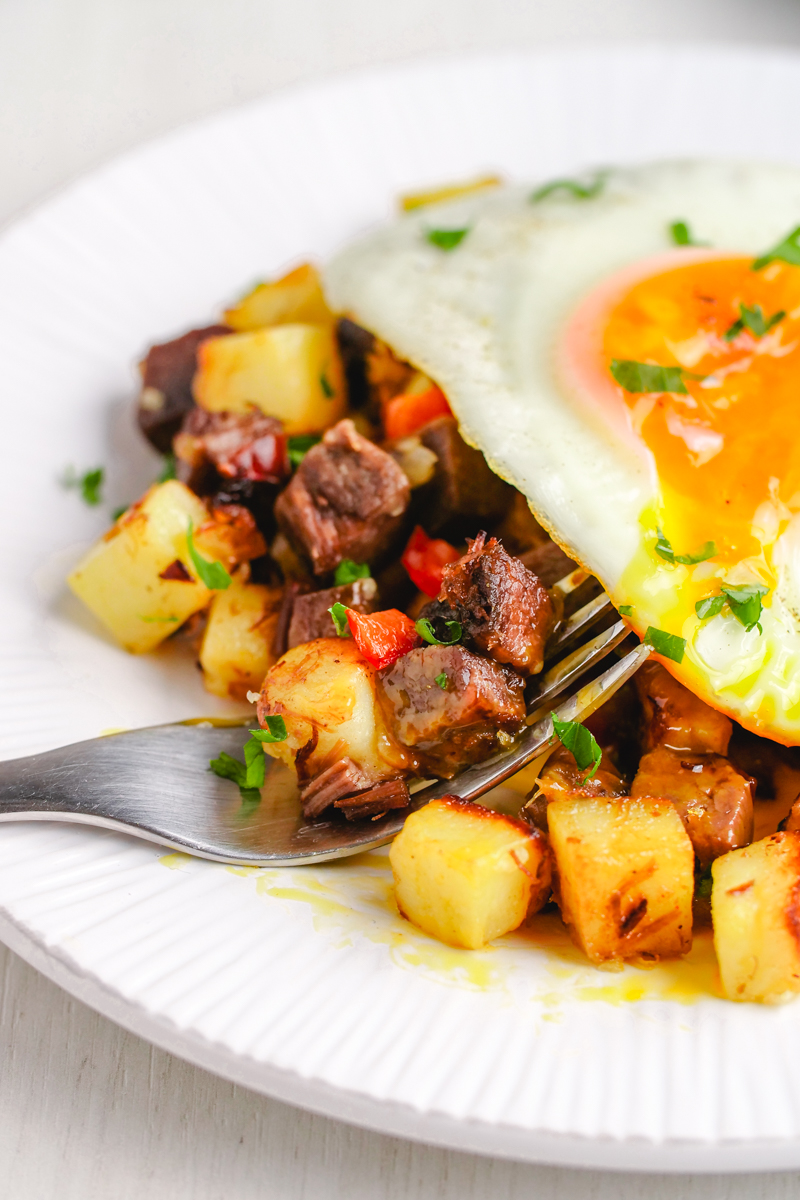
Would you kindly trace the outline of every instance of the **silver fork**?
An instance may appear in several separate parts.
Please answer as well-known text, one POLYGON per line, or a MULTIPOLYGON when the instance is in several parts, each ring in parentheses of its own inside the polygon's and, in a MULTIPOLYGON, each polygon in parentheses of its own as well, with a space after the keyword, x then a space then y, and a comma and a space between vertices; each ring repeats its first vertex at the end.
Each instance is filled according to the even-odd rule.
MULTIPOLYGON (((413 794, 411 808, 392 812, 379 819, 350 824, 342 820, 309 822, 302 816, 294 772, 267 758, 267 776, 260 805, 243 804, 236 784, 217 777, 208 768, 209 760, 224 751, 239 757, 250 722, 214 724, 210 721, 184 722, 110 735, 0 764, 0 821, 48 820, 82 823, 126 833, 191 855, 233 864, 283 866, 323 861, 352 855, 386 844, 400 831, 409 812, 447 794, 474 801, 527 765, 545 759, 553 745, 552 709, 561 720, 584 720, 631 677, 651 651, 640 644, 583 687, 576 685, 622 642, 630 630, 620 620, 587 641, 587 634, 613 610, 604 593, 575 612, 552 640, 545 670, 529 702, 527 727, 508 749, 444 782, 429 784, 413 794)), ((566 595, 578 585, 570 575, 556 585, 566 595)))

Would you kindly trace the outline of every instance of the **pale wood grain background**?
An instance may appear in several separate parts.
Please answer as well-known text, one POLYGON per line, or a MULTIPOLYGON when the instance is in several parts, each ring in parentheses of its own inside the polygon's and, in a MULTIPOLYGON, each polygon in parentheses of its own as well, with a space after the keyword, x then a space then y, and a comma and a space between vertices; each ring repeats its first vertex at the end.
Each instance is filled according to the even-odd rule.
MULTIPOLYGON (((660 1177, 538 1168, 427 1148, 314 1117, 235 1087, 146 1044, 74 1001, 0 946, 0 1200, 392 1200, 781 1200, 800 1200, 800 1174, 726 1177, 660 1177)), ((800 47, 800 0, 0 0, 0 224, 74 176, 119 151, 195 116, 272 91, 279 86, 354 66, 422 54, 520 47, 576 40, 727 41, 800 47)), ((737 103, 757 103, 754 97, 731 97, 731 120, 737 103)))

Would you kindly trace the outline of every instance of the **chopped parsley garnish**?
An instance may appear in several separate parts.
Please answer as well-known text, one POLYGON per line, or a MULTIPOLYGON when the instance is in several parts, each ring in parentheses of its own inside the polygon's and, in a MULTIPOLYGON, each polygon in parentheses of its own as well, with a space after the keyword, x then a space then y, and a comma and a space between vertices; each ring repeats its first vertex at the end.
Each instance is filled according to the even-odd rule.
POLYGON ((350 636, 350 632, 346 606, 338 602, 328 609, 336 629, 338 637, 346 637, 350 636))
POLYGON ((558 179, 547 183, 541 186, 531 194, 530 199, 532 203, 538 203, 553 195, 563 193, 566 197, 579 201, 589 200, 597 196, 602 190, 605 184, 607 172, 599 171, 587 182, 568 179, 558 179))
POLYGON ((310 449, 321 441, 321 435, 315 434, 306 434, 289 437, 287 441, 287 448, 289 460, 293 467, 298 467, 310 449))
POLYGON ((265 717, 267 728, 251 731, 251 737, 260 743, 273 743, 286 740, 288 733, 286 726, 284 717, 279 715, 265 717))
POLYGON ((652 646, 655 651, 662 656, 678 663, 682 662, 685 653, 686 641, 682 638, 655 627, 649 626, 646 631, 644 638, 644 643, 652 646))
POLYGON ((561 721, 553 711, 551 717, 555 734, 564 746, 572 753, 577 765, 580 770, 592 769, 584 776, 583 783, 594 777, 599 767, 602 756, 602 751, 591 732, 583 725, 576 721, 561 721))
POLYGON ((68 467, 64 473, 61 482, 64 488, 79 490, 83 501, 90 506, 96 506, 101 503, 102 497, 101 491, 104 480, 104 467, 99 467, 88 470, 79 476, 72 467, 68 467))
POLYGON ((762 610, 762 597, 768 594, 769 588, 762 585, 723 585, 719 594, 704 598, 695 604, 695 610, 700 620, 706 620, 719 614, 726 603, 732 613, 748 632, 758 627, 759 633, 763 633, 760 621, 762 610))
POLYGON ((334 576, 334 585, 338 587, 350 584, 361 578, 368 578, 370 575, 370 568, 368 564, 364 563, 357 563, 349 559, 343 559, 336 568, 334 576))
POLYGON ((791 265, 800 265, 800 225, 798 225, 782 240, 764 254, 753 261, 752 268, 755 272, 760 270, 774 261, 778 260, 783 261, 791 265))
POLYGON ((708 541, 694 554, 681 555, 675 554, 669 541, 660 529, 657 530, 658 536, 654 551, 661 557, 670 563, 675 564, 694 565, 705 561, 715 556, 717 552, 714 541, 708 541))
POLYGON ((699 897, 711 898, 713 887, 713 878, 710 866, 702 875, 698 876, 696 883, 696 892, 699 897))
POLYGON ((178 617, 174 616, 145 616, 143 615, 138 618, 147 623, 178 623, 178 617))
POLYGON ((690 227, 687 222, 680 220, 672 223, 669 227, 670 235, 674 244, 680 246, 707 246, 709 243, 697 240, 693 235, 690 227))
POLYGON ((426 642, 433 645, 452 645, 458 642, 462 635, 462 627, 458 621, 444 621, 448 636, 446 639, 441 639, 436 636, 431 621, 426 618, 421 618, 415 622, 415 628, 420 637, 426 642))
POLYGON ((113 510, 112 515, 112 520, 116 521, 128 511, 129 505, 124 505, 124 504, 113 510))
POLYGON ((244 763, 223 751, 217 759, 212 759, 209 764, 210 769, 219 777, 231 780, 239 787, 243 804, 253 806, 260 801, 260 789, 265 783, 265 756, 261 743, 271 743, 285 740, 288 735, 283 716, 266 717, 268 729, 251 731, 250 737, 243 747, 244 763))
POLYGON ((612 359, 610 366, 611 373, 616 382, 628 393, 666 393, 687 394, 687 390, 683 380, 684 370, 679 367, 667 367, 628 360, 612 359))
POLYGON ((450 229, 431 229, 427 231, 426 236, 428 242, 433 245, 444 251, 449 251, 457 247, 469 232, 469 227, 464 228, 450 229))
POLYGON ((156 482, 161 483, 176 479, 176 459, 173 453, 164 454, 162 469, 156 482))
POLYGON ((757 304, 750 308, 740 303, 739 309, 740 317, 729 328, 724 335, 724 340, 730 342, 746 328, 757 338, 761 338, 783 319, 786 315, 785 311, 781 310, 774 313, 769 318, 765 318, 762 308, 757 304))
POLYGON ((633 612, 633 606, 623 604, 618 607, 618 611, 620 615, 627 617, 632 616, 633 612))
POLYGON ((324 396, 328 399, 332 399, 335 395, 335 391, 328 379, 326 374, 324 371, 320 376, 320 386, 324 396))
POLYGON ((216 561, 206 559, 200 555, 195 546, 193 532, 193 522, 190 520, 187 532, 187 546, 190 558, 202 583, 211 590, 224 590, 228 588, 233 580, 223 565, 216 561))
POLYGON ((435 677, 435 681, 439 688, 443 690, 447 690, 448 686, 448 678, 445 672, 443 671, 435 677))

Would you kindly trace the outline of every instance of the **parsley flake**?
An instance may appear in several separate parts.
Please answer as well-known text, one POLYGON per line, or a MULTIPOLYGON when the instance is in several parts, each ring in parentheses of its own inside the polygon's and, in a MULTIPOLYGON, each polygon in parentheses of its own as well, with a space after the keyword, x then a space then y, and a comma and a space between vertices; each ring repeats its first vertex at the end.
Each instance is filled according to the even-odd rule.
POLYGON ((433 245, 444 251, 450 251, 457 247, 469 232, 469 227, 464 228, 450 229, 429 229, 426 234, 427 241, 433 245))
POLYGON ((729 328, 723 336, 726 342, 732 342, 746 327, 757 339, 761 338, 783 319, 786 315, 785 311, 779 310, 766 319, 760 305, 756 304, 751 309, 740 303, 739 309, 740 317, 729 328))
POLYGON ((705 598, 695 603, 695 611, 702 621, 720 614, 726 603, 732 613, 748 632, 758 627, 759 633, 763 633, 760 621, 762 610, 762 597, 768 594, 769 589, 762 585, 723 585, 719 594, 705 598))
POLYGON ((586 182, 569 179, 558 179, 542 185, 531 194, 530 199, 531 203, 538 203, 554 195, 562 194, 566 197, 576 201, 583 201, 591 199, 599 195, 606 183, 607 171, 598 171, 586 182))
POLYGON ((576 721, 561 721, 553 711, 551 717, 555 734, 564 746, 572 753, 577 765, 580 770, 592 769, 584 776, 583 783, 594 777, 599 767, 602 756, 602 751, 592 733, 583 725, 576 721))
POLYGON ((421 618, 415 622, 415 628, 420 637, 427 643, 434 645, 452 645, 458 642, 462 635, 462 628, 459 622, 455 621, 444 622, 448 635, 448 639, 439 639, 434 632, 431 621, 426 618, 421 618))
POLYGON ((717 551, 714 541, 708 541, 694 554, 681 555, 675 554, 669 541, 660 529, 658 529, 655 551, 662 558, 672 564, 694 565, 708 560, 716 555, 717 551))
POLYGON ((698 877, 696 885, 696 891, 698 896, 709 898, 711 897, 713 888, 713 878, 710 866, 703 874, 698 877))
POLYGON ((699 246, 708 244, 698 241, 694 238, 688 223, 682 220, 678 220, 670 224, 669 229, 670 235, 674 244, 678 246, 699 246))
POLYGON ((283 716, 266 717, 268 729, 250 730, 250 737, 243 747, 244 763, 223 751, 218 758, 210 760, 209 768, 218 776, 236 783, 239 788, 243 806, 250 810, 261 801, 260 789, 264 786, 266 770, 266 762, 262 744, 283 741, 288 736, 283 716))
POLYGON ((274 743, 283 741, 287 739, 288 733, 284 717, 280 715, 265 716, 267 728, 251 731, 251 737, 260 743, 274 743))
POLYGON ((112 515, 112 520, 116 522, 128 511, 129 505, 123 504, 113 510, 112 515))
POLYGON ((633 616, 633 606, 624 604, 617 607, 620 615, 627 617, 633 616))
POLYGON ((177 475, 176 466, 176 459, 173 453, 164 454, 162 469, 156 482, 161 483, 176 479, 177 475))
POLYGON ((628 360, 612 359, 610 366, 611 373, 616 382, 628 393, 658 393, 665 392, 679 394, 687 394, 687 389, 683 381, 683 369, 679 367, 667 367, 628 360))
POLYGON ((321 441, 321 435, 315 434, 306 434, 290 437, 287 441, 287 448, 289 460, 293 467, 298 467, 310 449, 321 441))
POLYGON ((332 399, 335 395, 335 390, 329 381, 325 372, 320 375, 320 385, 322 392, 326 399, 332 399))
POLYGON ((686 641, 682 638, 655 627, 649 626, 646 631, 644 638, 644 643, 652 646, 655 651, 662 656, 678 663, 682 662, 685 653, 686 641))
POLYGON ((346 606, 338 602, 328 609, 339 637, 350 637, 350 631, 346 606))
POLYGON ((347 585, 354 582, 359 579, 370 577, 370 568, 368 564, 364 563, 357 563, 349 559, 344 559, 336 566, 334 577, 334 585, 338 587, 347 585))
POLYGON ((148 616, 142 615, 138 618, 147 623, 178 623, 178 616, 148 616))
POLYGON ((439 688, 443 690, 448 690, 448 679, 446 673, 443 671, 435 677, 435 681, 439 688))
POLYGON ((753 261, 752 268, 755 272, 760 270, 774 261, 779 260, 795 266, 800 265, 800 224, 783 239, 764 254, 753 261))
POLYGON ((193 532, 193 522, 190 520, 187 532, 187 546, 190 558, 202 583, 211 590, 224 590, 228 588, 233 580, 223 565, 217 561, 207 559, 200 555, 195 546, 193 532))
POLYGON ((79 476, 72 467, 68 467, 63 474, 61 482, 63 487, 67 489, 74 489, 79 491, 84 502, 90 506, 96 506, 100 504, 102 499, 101 491, 104 480, 104 467, 99 467, 88 470, 79 476))

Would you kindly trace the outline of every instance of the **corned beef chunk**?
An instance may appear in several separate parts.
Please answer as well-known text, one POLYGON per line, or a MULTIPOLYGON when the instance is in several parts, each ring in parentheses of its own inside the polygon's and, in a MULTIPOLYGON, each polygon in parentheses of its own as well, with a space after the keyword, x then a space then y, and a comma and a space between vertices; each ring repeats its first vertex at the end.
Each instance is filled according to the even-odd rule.
POLYGON ((307 819, 317 817, 341 798, 369 788, 373 781, 350 757, 342 757, 306 783, 301 782, 300 797, 303 814, 307 819))
POLYGON ((289 476, 291 469, 282 422, 259 412, 245 413, 209 412, 195 407, 185 418, 174 443, 179 478, 199 493, 217 490, 234 480, 278 485, 289 476))
POLYGON ((550 595, 538 578, 517 559, 510 556, 494 537, 486 541, 486 534, 480 533, 471 544, 466 556, 444 568, 442 588, 438 598, 439 603, 449 606, 462 627, 465 641, 499 662, 510 666, 526 676, 542 669, 545 644, 555 622, 554 606, 550 595))
POLYGON ((481 453, 466 443, 460 435, 455 417, 443 416, 430 422, 417 432, 422 444, 438 456, 433 478, 415 493, 415 505, 419 511, 421 523, 430 534, 446 532, 451 537, 465 536, 481 525, 492 525, 504 515, 514 500, 515 490, 492 472, 481 453))
POLYGON ((275 507, 278 524, 294 546, 310 560, 314 573, 320 575, 333 570, 344 557, 359 562, 371 562, 388 548, 399 530, 409 502, 410 491, 407 479, 392 457, 357 432, 352 421, 346 418, 327 431, 322 441, 308 451, 291 481, 279 497, 275 507))
POLYGON ((663 745, 673 750, 693 753, 726 755, 733 727, 730 719, 705 703, 672 677, 666 669, 656 662, 645 662, 633 677, 642 703, 644 727, 644 750, 649 751, 663 745))
POLYGON ((537 577, 546 588, 551 588, 560 580, 576 569, 577 564, 554 542, 549 541, 539 546, 523 553, 519 557, 524 566, 537 577))
POLYGON ((465 766, 485 759, 498 748, 498 731, 514 734, 521 728, 526 712, 523 696, 523 681, 515 672, 477 655, 460 645, 433 646, 414 649, 380 672, 379 681, 382 699, 398 739, 411 749, 421 771, 449 779, 465 766))
POLYGON ((394 779, 379 784, 363 792, 335 801, 335 806, 349 821, 368 817, 377 818, 390 810, 408 807, 410 800, 409 790, 404 780, 394 779))
POLYGON ((643 757, 631 789, 631 795, 669 799, 678 811, 694 847, 698 867, 703 871, 718 856, 750 843, 753 833, 753 779, 738 772, 726 758, 718 754, 693 754, 660 746, 643 757))
POLYGON ((617 797, 627 795, 626 786, 609 755, 604 752, 598 769, 591 779, 586 778, 589 770, 579 768, 572 753, 564 746, 559 745, 550 756, 538 779, 538 789, 524 807, 523 816, 544 833, 548 833, 547 806, 550 801, 564 797, 592 798, 604 796, 617 797))
POLYGON ((337 602, 359 613, 372 613, 376 610, 377 586, 373 578, 361 578, 349 584, 309 593, 295 595, 288 630, 286 649, 320 638, 336 636, 336 632, 329 610, 337 602))
POLYGON ((160 453, 167 454, 172 450, 172 440, 179 429, 184 415, 195 406, 191 386, 197 363, 197 350, 200 344, 209 338, 225 335, 233 332, 225 325, 214 325, 191 331, 169 342, 152 346, 140 366, 142 386, 137 413, 138 423, 143 434, 160 453))

